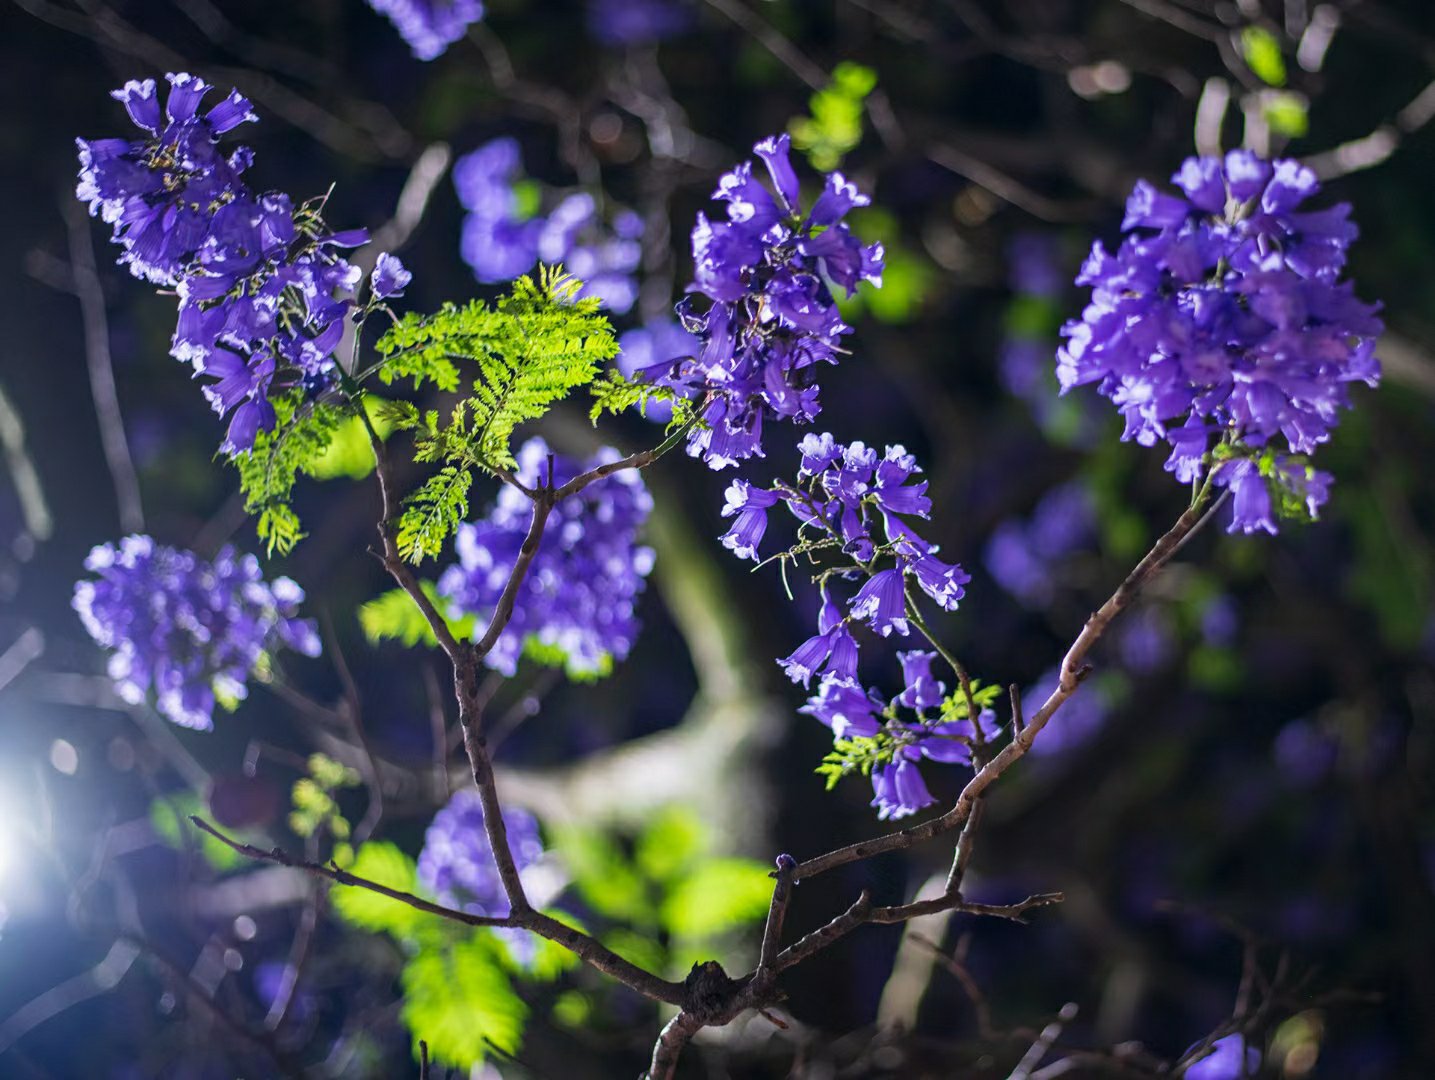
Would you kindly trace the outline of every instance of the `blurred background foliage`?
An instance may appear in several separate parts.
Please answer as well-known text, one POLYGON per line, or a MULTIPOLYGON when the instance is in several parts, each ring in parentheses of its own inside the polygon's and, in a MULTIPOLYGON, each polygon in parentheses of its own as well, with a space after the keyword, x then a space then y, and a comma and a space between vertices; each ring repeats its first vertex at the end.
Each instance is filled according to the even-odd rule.
MULTIPOLYGON (((249 842, 343 860, 396 884, 411 880, 425 825, 466 771, 450 754, 437 656, 366 637, 356 612, 387 586, 367 547, 378 502, 346 442, 299 500, 311 534, 277 569, 300 581, 357 676, 386 795, 377 837, 352 846, 366 803, 333 662, 291 660, 209 735, 182 731, 115 697, 68 603, 86 551, 135 527, 117 503, 90 391, 98 338, 108 350, 150 534, 208 552, 227 540, 257 551, 231 472, 212 459, 217 422, 167 352, 173 307, 111 265, 97 228, 73 210, 74 139, 119 131, 113 85, 186 68, 255 96, 257 184, 331 194, 331 221, 382 226, 426 146, 463 153, 500 134, 519 138, 527 173, 545 186, 600 189, 645 216, 644 285, 623 330, 665 312, 690 274, 686 233, 721 172, 763 135, 786 129, 815 168, 841 167, 875 198, 853 227, 888 246, 885 284, 846 303, 854 354, 825 379, 823 426, 844 439, 903 443, 929 466, 935 537, 976 579, 942 633, 979 676, 1036 690, 1088 613, 1185 504, 1154 453, 1117 441, 1119 421, 1093 394, 1055 397, 1055 331, 1082 303, 1070 281, 1093 238, 1113 239, 1133 180, 1163 179, 1191 152, 1251 143, 1313 162, 1362 228, 1351 271, 1361 296, 1385 302, 1384 386, 1360 398, 1321 457, 1338 481, 1325 520, 1269 540, 1204 533, 1102 647, 1087 700, 1052 726, 1051 750, 1024 763, 992 798, 968 893, 997 903, 1060 888, 1068 901, 1026 926, 946 920, 863 931, 786 976, 788 1030, 752 1017, 697 1045, 684 1076, 1005 1076, 1024 1047, 991 1035, 964 982, 919 939, 957 950, 996 1027, 1038 1027, 1074 1001, 1073 1047, 1137 1041, 1171 1059, 1232 1014, 1248 934, 1268 970, 1315 973, 1288 1009, 1259 1026, 1264 1076, 1379 1078, 1435 1074, 1435 611, 1435 319, 1435 81, 1435 17, 1424 0, 948 0, 677 0, 686 28, 657 44, 604 45, 592 31, 603 3, 496 0, 469 39, 424 65, 361 0, 19 0, 0 10, 8 110, 1 132, 5 319, 0 414, 0 1075, 15 1076, 417 1075, 408 1028, 420 1028, 444 1061, 479 1060, 505 1077, 637 1075, 659 1021, 653 1009, 550 947, 441 926, 409 909, 249 862, 186 826, 197 809, 249 842)), ((781 601, 773 572, 748 573, 717 546, 723 477, 674 456, 650 474, 656 566, 634 655, 592 685, 529 662, 494 694, 502 790, 545 824, 556 907, 627 957, 679 976, 697 959, 751 960, 774 852, 806 856, 879 831, 860 780, 826 793, 815 770, 828 740, 772 662, 804 637, 813 612, 781 601)), ((413 310, 491 293, 459 259, 460 208, 445 177, 403 247, 413 310)), ((853 866, 796 891, 788 933, 805 933, 869 888, 878 904, 909 900, 948 860, 942 844, 853 866)), ((650 445, 655 430, 635 415, 592 432, 578 403, 541 425, 562 450, 650 445)), ((754 477, 786 472, 786 432, 754 477)), ((928 776, 949 799, 962 775, 928 776)))

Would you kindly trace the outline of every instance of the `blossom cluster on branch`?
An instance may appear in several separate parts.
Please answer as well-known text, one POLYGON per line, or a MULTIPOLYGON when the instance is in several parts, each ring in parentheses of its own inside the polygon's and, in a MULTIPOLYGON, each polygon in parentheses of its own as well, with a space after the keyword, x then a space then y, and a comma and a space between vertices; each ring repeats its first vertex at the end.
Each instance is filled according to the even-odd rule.
MULTIPOLYGON (((298 386, 310 397, 324 392, 338 379, 334 352, 343 337, 345 315, 354 310, 362 272, 338 252, 368 242, 366 230, 332 231, 323 220, 323 197, 298 206, 283 192, 254 193, 240 178, 253 161, 253 152, 241 145, 225 155, 219 139, 243 123, 256 120, 249 101, 236 91, 202 113, 202 101, 213 88, 192 74, 170 73, 170 92, 162 110, 155 80, 131 81, 114 93, 143 135, 138 139, 77 139, 81 169, 76 195, 113 228, 113 241, 123 249, 119 261, 138 277, 175 290, 181 303, 170 353, 210 381, 202 389, 215 412, 231 418, 220 449, 233 456, 251 449, 258 434, 275 426, 274 394, 298 386)), ((399 292, 409 277, 390 255, 372 282, 372 301, 399 292)))
POLYGON ((1352 381, 1375 386, 1381 373, 1373 351, 1382 327, 1374 306, 1357 300, 1352 284, 1341 280, 1350 244, 1358 234, 1346 203, 1310 212, 1298 208, 1320 188, 1313 170, 1293 160, 1264 161, 1247 151, 1233 151, 1223 158, 1189 158, 1172 178, 1183 195, 1168 194, 1141 180, 1128 200, 1122 229, 1128 234, 1114 253, 1095 243, 1077 281, 1093 288, 1091 302, 1080 319, 1067 324, 1057 369, 1063 390, 1093 382, 1126 419, 1123 437, 1150 446, 1164 439, 1172 449, 1165 468, 1186 484, 1201 479, 1212 464, 1213 441, 1220 443, 1214 480, 1234 493, 1232 530, 1277 532, 1277 514, 1314 516, 1327 497, 1330 478, 1303 458, 1328 439, 1348 401, 1352 381), (1282 438, 1290 453, 1276 451, 1275 438, 1282 438))

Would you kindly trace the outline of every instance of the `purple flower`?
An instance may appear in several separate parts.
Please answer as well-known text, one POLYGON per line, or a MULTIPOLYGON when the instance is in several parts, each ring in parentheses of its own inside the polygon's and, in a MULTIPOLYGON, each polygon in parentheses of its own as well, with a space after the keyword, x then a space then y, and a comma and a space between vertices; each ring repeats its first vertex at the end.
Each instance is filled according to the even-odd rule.
POLYGON ((897 653, 902 669, 905 688, 896 700, 904 707, 913 710, 929 709, 940 706, 945 696, 945 686, 931 672, 932 662, 938 657, 935 652, 917 650, 897 653))
MULTIPOLYGON (((418 859, 417 872, 420 884, 446 906, 483 916, 504 917, 511 910, 486 833, 481 797, 477 791, 467 787, 455 792, 445 807, 438 811, 425 834, 425 842, 418 859)), ((537 822, 529 812, 512 806, 502 811, 508 845, 521 878, 544 853, 537 822)))
POLYGON ((727 501, 722 513, 723 517, 737 517, 728 533, 723 536, 722 543, 740 558, 758 559, 757 547, 767 528, 767 512, 779 499, 777 492, 753 488, 747 481, 734 480, 726 492, 727 501))
MULTIPOLYGON (((1149 446, 1166 439, 1174 448, 1167 467, 1186 483, 1204 473, 1211 435, 1220 432, 1241 445, 1260 449, 1279 436, 1293 452, 1306 453, 1328 439, 1342 409, 1349 407, 1348 384, 1380 380, 1373 346, 1382 329, 1375 307, 1361 303, 1341 277, 1348 247, 1358 234, 1344 205, 1311 213, 1296 208, 1319 188, 1313 172, 1294 161, 1263 162, 1240 150, 1225 159, 1189 159, 1173 178, 1185 197, 1164 194, 1143 182, 1132 192, 1123 228, 1129 233, 1115 254, 1095 245, 1077 280, 1094 291, 1081 320, 1067 324, 1057 369, 1063 389, 1094 382, 1126 418, 1125 437, 1149 446)), ((1232 472, 1239 528, 1275 530, 1273 515, 1263 508, 1261 491, 1242 470, 1232 472)))
POLYGON ((366 0, 373 10, 388 17, 415 57, 424 61, 434 60, 463 36, 469 25, 482 19, 485 10, 480 0, 366 0))
POLYGON ((858 591, 852 600, 850 609, 853 618, 866 621, 873 630, 885 638, 893 631, 905 636, 909 630, 904 589, 904 578, 900 569, 894 568, 876 572, 858 591))
POLYGON ((881 702, 852 678, 829 673, 822 680, 817 691, 799 711, 812 716, 833 730, 834 738, 869 737, 876 735, 881 726, 877 718, 883 706, 881 702))
POLYGON ((121 698, 134 704, 150 698, 160 713, 182 726, 209 731, 216 703, 232 710, 247 694, 247 679, 269 653, 285 646, 310 657, 319 654, 321 645, 312 621, 296 617, 305 593, 291 580, 281 577, 265 583, 257 559, 225 547, 211 563, 190 552, 157 545, 149 536, 133 535, 115 544, 96 546, 84 564, 97 578, 82 580, 75 585, 73 606, 91 637, 111 654, 107 670, 121 698))
POLYGON ((612 46, 642 45, 666 39, 687 31, 693 23, 693 12, 678 0, 586 0, 586 22, 590 35, 602 44, 612 46))
POLYGON ((813 675, 825 669, 829 674, 851 680, 856 678, 858 658, 857 646, 837 605, 824 597, 818 634, 808 639, 788 656, 777 661, 791 680, 807 687, 813 675))
MULTIPOLYGON (((598 481, 553 507, 537 553, 517 594, 513 615, 485 663, 511 676, 525 647, 546 655, 561 654, 570 674, 592 674, 604 671, 613 659, 625 659, 640 627, 634 611, 653 563, 653 551, 637 542, 653 502, 636 470, 621 470, 598 481)), ((456 543, 459 562, 442 573, 438 588, 459 612, 478 616, 475 634, 482 634, 507 581, 529 526, 531 504, 521 492, 505 485, 487 518, 460 527, 456 543)), ((527 441, 517 454, 517 478, 531 485, 546 477, 548 449, 540 438, 527 441)), ((585 463, 559 454, 554 457, 554 482, 560 486, 587 469, 619 459, 618 452, 605 447, 585 463)))
POLYGON ((878 808, 878 819, 883 820, 899 820, 937 802, 926 787, 916 763, 900 755, 895 761, 872 770, 874 797, 870 805, 878 808))
POLYGON ((1238 1080, 1242 1077, 1255 1075, 1261 1064, 1262 1055, 1256 1048, 1247 1046, 1243 1037, 1237 1033, 1218 1039, 1213 1045, 1210 1053, 1186 1069, 1184 1076, 1185 1080, 1238 1080))
POLYGON ((146 137, 136 142, 114 140, 80 141, 81 175, 77 195, 114 226, 113 237, 132 273, 157 284, 175 287, 181 301, 170 353, 211 380, 203 388, 217 414, 231 417, 221 449, 232 455, 249 451, 259 433, 275 425, 274 391, 299 385, 318 393, 333 375, 333 358, 361 274, 333 249, 366 243, 364 230, 333 233, 311 207, 296 217, 291 198, 277 191, 255 196, 239 179, 253 155, 242 146, 225 157, 218 151, 219 136, 254 117, 247 100, 235 91, 201 115, 200 104, 211 88, 192 75, 172 72, 169 100, 162 114, 153 80, 130 83, 114 94, 146 137))
POLYGON ((371 286, 374 296, 384 299, 402 296, 404 288, 412 281, 412 273, 407 270, 398 258, 387 252, 383 252, 378 255, 371 279, 371 286))
POLYGON ((761 430, 764 417, 808 423, 818 414, 817 365, 837 363, 840 338, 851 330, 843 323, 827 284, 829 280, 852 293, 861 279, 880 284, 881 245, 861 245, 842 219, 848 210, 869 200, 839 174, 827 176, 825 189, 804 219, 798 207, 799 187, 789 156, 789 139, 784 135, 758 142, 754 152, 766 165, 776 193, 757 179, 752 162, 743 162, 721 178, 712 198, 726 202, 726 221, 699 214, 693 233, 694 282, 689 291, 707 297, 706 311, 698 311, 691 296, 677 307, 686 329, 703 340, 703 349, 652 374, 653 380, 711 400, 703 416, 708 428, 692 433, 687 450, 716 469, 761 454, 761 430))

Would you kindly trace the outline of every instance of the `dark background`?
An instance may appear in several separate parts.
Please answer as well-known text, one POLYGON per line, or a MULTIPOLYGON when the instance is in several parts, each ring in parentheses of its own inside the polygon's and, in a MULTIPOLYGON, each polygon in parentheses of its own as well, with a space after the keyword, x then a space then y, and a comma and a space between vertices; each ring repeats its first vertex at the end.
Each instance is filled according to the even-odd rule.
MULTIPOLYGON (((1435 1074, 1435 804, 1432 800, 1432 562, 1435 305, 1435 136, 1412 106, 1435 77, 1435 17, 1424 2, 1334 3, 1343 20, 1320 72, 1300 70, 1286 33, 1299 2, 715 3, 694 7, 692 29, 654 48, 605 49, 586 32, 581 4, 495 2, 484 25, 507 50, 520 82, 506 84, 471 40, 424 65, 362 1, 22 3, 0 9, 4 326, 0 387, 24 424, 23 454, 35 467, 51 526, 27 514, 8 474, 0 487, 0 651, 0 761, 0 816, 10 848, 0 875, 0 1033, 25 1032, 0 1055, 0 1076, 263 1076, 274 1067, 176 987, 176 969, 203 981, 232 1016, 263 1016, 254 969, 286 957, 302 896, 236 894, 190 853, 155 842, 146 825, 152 800, 187 787, 231 793, 284 844, 282 804, 294 771, 275 755, 240 777, 254 738, 303 754, 315 744, 292 705, 261 688, 211 735, 177 731, 106 696, 102 661, 68 606, 86 551, 124 534, 99 438, 72 266, 93 242, 119 399, 144 498, 145 530, 167 544, 258 548, 236 507, 234 474, 211 457, 220 429, 185 372, 166 355, 174 305, 113 266, 100 224, 67 230, 76 137, 120 134, 124 113, 105 95, 126 80, 186 68, 255 96, 253 183, 304 195, 336 184, 328 218, 338 226, 382 224, 422 147, 442 139, 460 154, 501 133, 519 137, 529 175, 559 187, 598 175, 611 196, 672 225, 671 249, 649 230, 652 314, 677 297, 691 267, 685 236, 720 172, 808 107, 810 77, 847 58, 875 68, 881 93, 845 166, 891 221, 867 220, 926 282, 903 318, 854 314, 853 355, 824 379, 823 427, 843 439, 904 442, 929 468, 936 538, 976 579, 942 633, 983 679, 1029 686, 1056 662, 1084 618, 1185 505, 1156 452, 1117 442, 1118 418, 1092 395, 1051 423, 1002 385, 1003 337, 1025 331, 1008 282, 1010 243, 1026 233, 1049 237, 1067 280, 1093 238, 1114 239, 1123 197, 1138 176, 1163 181, 1191 151, 1195 108, 1208 79, 1224 79, 1236 97, 1261 90, 1231 41, 1249 24, 1286 39, 1291 88, 1309 99, 1309 132, 1283 151, 1317 158, 1389 124, 1399 133, 1390 159, 1331 179, 1322 198, 1350 200, 1362 232, 1351 261, 1359 295, 1385 303, 1387 376, 1379 392, 1362 392, 1319 462, 1337 477, 1325 521, 1272 538, 1203 533, 1145 601, 1163 644, 1145 670, 1133 670, 1116 637, 1096 657, 1110 714, 1093 740, 1018 768, 995 792, 973 869, 972 895, 998 901, 1061 888, 1069 901, 1024 927, 983 921, 943 929, 948 947, 970 930, 968 962, 1001 1025, 1041 1026, 1067 1000, 1080 1005, 1072 1046, 1138 1041, 1170 1060, 1231 1015, 1242 971, 1237 925, 1260 939, 1262 962, 1312 977, 1260 1033, 1319 1053, 1267 1058, 1268 1075, 1376 1078, 1435 1074), (1029 611, 994 584, 981 555, 992 530, 1075 477, 1100 508, 1093 541, 1061 563, 1053 601, 1029 611), (94 980, 119 910, 134 911, 166 962, 146 954, 109 993, 94 980), (654 157, 631 91, 662 86, 695 138, 679 158, 654 157), (1203 638, 1200 617, 1213 596, 1230 597, 1239 620, 1228 642, 1203 638), (1116 62, 1130 85, 1092 93, 1091 64, 1116 62), (256 933, 237 940, 232 919, 249 910, 256 933)), ((730 695, 737 732, 725 758, 674 757, 672 787, 701 809, 720 846, 765 860, 781 850, 803 857, 878 831, 861 780, 825 795, 812 772, 828 741, 771 661, 806 636, 810 606, 784 604, 773 572, 746 573, 717 544, 723 477, 673 455, 649 477, 666 527, 634 657, 599 687, 555 687, 500 753, 540 811, 588 767, 614 784, 582 812, 620 828, 644 812, 644 776, 625 776, 607 748, 713 719, 690 705, 695 691, 730 695)), ((984 1049, 960 983, 938 969, 900 1036, 876 1020, 901 932, 867 929, 786 977, 793 1033, 756 1032, 692 1053, 683 1075, 781 1076, 802 1059, 813 1075, 1006 1075, 1012 1044, 984 1049)), ((367 554, 377 500, 368 484, 309 485, 300 500, 312 534, 282 566, 333 620, 359 675, 378 752, 412 771, 425 768, 431 742, 423 671, 435 658, 367 647, 349 613, 385 585, 367 554)), ((391 973, 350 931, 325 923, 304 986, 307 1013, 280 1035, 302 1061, 348 1075, 413 1076, 391 973), (366 1072, 334 1051, 356 1027, 373 1033, 382 1054, 366 1072)), ((600 1029, 575 1035, 535 1017, 512 1075, 633 1076, 640 1070, 658 1019, 635 1002, 618 1002, 600 1029)), ((942 869, 950 849, 937 845, 843 870, 799 890, 788 923, 799 934, 831 917, 863 887, 894 904, 942 869)), ((461 211, 445 179, 406 248, 412 309, 483 293, 457 255, 461 211)), ((380 833, 414 853, 434 805, 398 798, 380 833)), ((330 665, 294 662, 293 679, 318 700, 340 693, 330 665)), ((793 432, 774 430, 754 479, 790 472, 793 432)), ((580 451, 588 438, 578 407, 544 429, 551 441, 580 451)), ((629 448, 652 438, 641 421, 624 419, 599 434, 629 448)), ((963 777, 928 772, 934 793, 952 797, 963 777)), ((1223 128, 1228 147, 1242 136, 1235 102, 1223 128)), ((1055 300, 1066 318, 1081 310, 1074 288, 1055 300)))

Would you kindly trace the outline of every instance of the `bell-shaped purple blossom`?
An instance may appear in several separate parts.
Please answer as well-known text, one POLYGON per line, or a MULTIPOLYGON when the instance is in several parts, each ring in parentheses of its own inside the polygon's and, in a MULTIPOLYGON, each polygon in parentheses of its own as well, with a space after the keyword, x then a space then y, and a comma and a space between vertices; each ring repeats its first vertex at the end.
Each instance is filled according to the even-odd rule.
MULTIPOLYGON (((1228 442, 1260 449, 1280 437, 1294 453, 1308 453, 1329 438, 1354 382, 1378 383, 1380 372, 1373 348, 1383 328, 1374 307, 1358 301, 1350 284, 1341 280, 1349 245, 1358 235, 1344 204, 1316 212, 1297 208, 1319 189, 1314 173, 1296 161, 1263 162, 1246 151, 1232 151, 1223 159, 1189 159, 1173 178, 1184 195, 1167 195, 1142 181, 1130 196, 1123 228, 1129 234, 1114 254, 1096 243, 1077 280, 1094 291, 1081 320, 1067 324, 1057 369, 1063 389, 1094 382, 1126 418, 1124 437, 1149 446, 1166 439, 1174 449, 1166 467, 1187 483, 1205 473, 1212 438, 1219 433, 1228 442)), ((1240 522, 1274 532, 1274 518, 1262 514, 1256 483, 1244 472, 1231 471, 1240 522)))
POLYGON ((828 674, 850 680, 856 678, 858 659, 858 649, 837 604, 825 596, 819 621, 819 633, 803 643, 790 655, 777 661, 791 680, 807 688, 813 675, 825 670, 828 674))
POLYGON ((482 19, 485 7, 480 0, 366 0, 373 10, 388 17, 415 57, 424 61, 432 61, 445 52, 450 45, 462 38, 470 25, 482 19))
POLYGON ((313 657, 320 652, 320 642, 312 621, 296 616, 304 591, 287 577, 264 582, 257 558, 225 548, 211 562, 184 550, 158 545, 149 536, 133 535, 118 543, 94 547, 84 567, 96 576, 76 583, 73 604, 91 638, 111 652, 107 670, 121 697, 134 704, 151 699, 159 712, 183 727, 211 730, 216 703, 232 709, 247 695, 247 681, 267 654, 285 647, 313 657))
POLYGON ((371 277, 371 287, 375 296, 384 299, 402 296, 405 288, 412 280, 412 273, 406 269, 398 258, 387 252, 383 252, 378 255, 371 277))
POLYGON ((897 820, 915 813, 935 803, 936 799, 929 792, 915 763, 902 753, 893 762, 874 769, 871 777, 874 793, 871 805, 877 808, 879 820, 897 820))
POLYGON ((883 707, 882 702, 852 678, 830 673, 822 679, 818 690, 799 711, 812 716, 831 729, 835 738, 870 737, 876 734, 881 726, 877 718, 883 707))
POLYGON ((734 480, 727 490, 722 517, 736 517, 733 526, 722 538, 723 545, 733 551, 737 557, 758 560, 757 548, 767 528, 767 511, 779 501, 778 492, 753 487, 748 481, 734 480))
POLYGON ((861 244, 842 219, 851 208, 866 205, 869 199, 838 173, 826 177, 826 187, 805 218, 799 209, 799 187, 786 134, 761 141, 754 151, 765 164, 775 192, 758 179, 752 162, 743 162, 721 178, 713 197, 726 203, 726 221, 699 214, 692 236, 695 269, 690 292, 704 295, 710 303, 701 312, 688 297, 678 308, 686 329, 704 341, 701 351, 653 374, 653 380, 708 400, 702 417, 707 426, 690 436, 688 451, 718 469, 760 454, 763 417, 808 423, 819 413, 817 365, 837 363, 840 338, 848 332, 830 292, 832 283, 852 293, 863 279, 880 285, 882 246, 861 244))
MULTIPOLYGON (((653 563, 653 551, 637 541, 653 503, 636 469, 615 472, 553 506, 538 550, 516 596, 512 617, 485 661, 495 669, 512 676, 525 647, 562 655, 570 674, 592 674, 604 671, 611 660, 625 659, 640 628, 634 611, 653 563)), ((459 612, 479 616, 475 634, 482 634, 504 588, 530 524, 531 503, 519 490, 505 485, 487 518, 460 527, 456 543, 459 563, 444 571, 437 587, 459 612)), ((546 480, 549 451, 541 439, 527 441, 517 453, 517 478, 530 486, 546 480)), ((605 447, 586 462, 554 454, 552 479, 558 487, 587 469, 618 460, 618 452, 605 447)))

